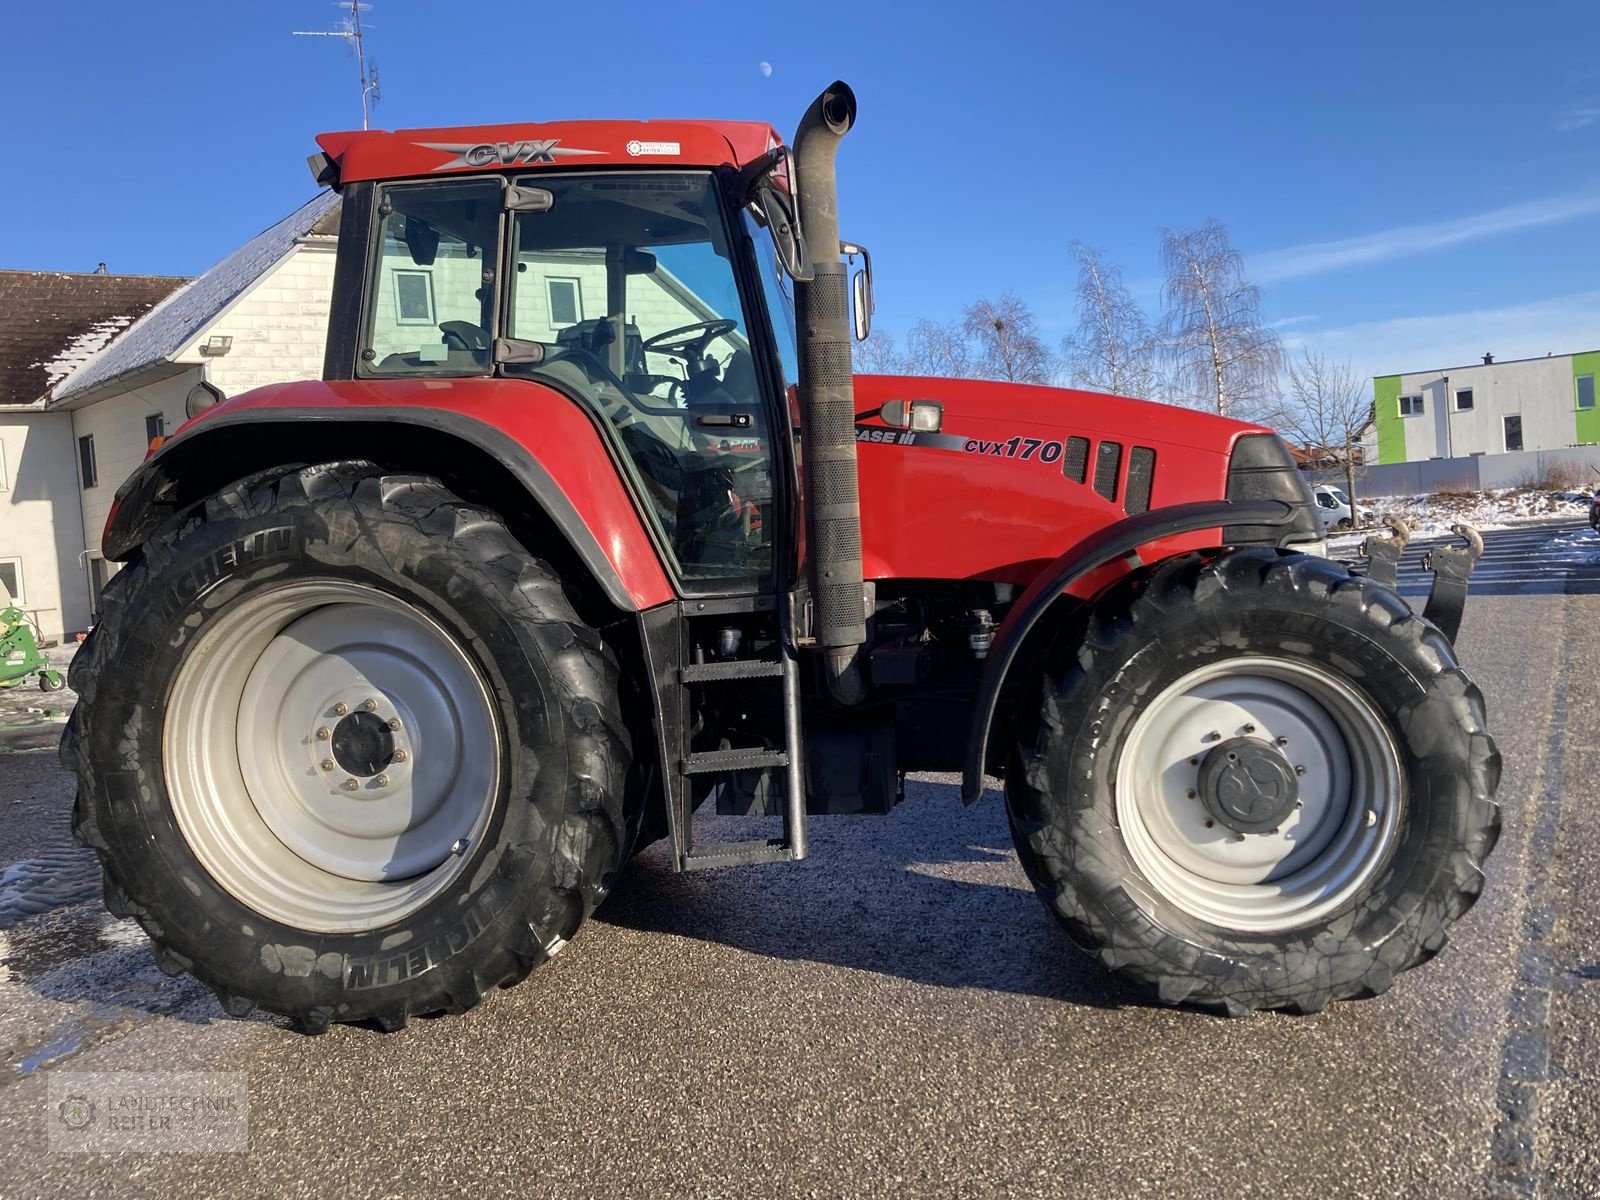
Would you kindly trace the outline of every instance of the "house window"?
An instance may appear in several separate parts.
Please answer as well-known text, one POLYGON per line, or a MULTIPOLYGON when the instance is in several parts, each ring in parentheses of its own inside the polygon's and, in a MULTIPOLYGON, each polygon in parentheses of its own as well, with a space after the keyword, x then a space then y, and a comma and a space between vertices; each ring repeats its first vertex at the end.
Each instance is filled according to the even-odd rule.
POLYGON ((1577 394, 1576 407, 1581 410, 1595 409, 1595 378, 1593 374, 1578 376, 1576 380, 1577 394))
POLYGON ((21 558, 0 558, 0 584, 10 595, 14 604, 21 607, 26 603, 23 588, 21 558))
POLYGON ((164 414, 157 413, 145 416, 146 445, 158 438, 164 437, 164 414))
POLYGON ((1399 397, 1399 415, 1403 417, 1424 415, 1424 396, 1420 395, 1403 395, 1399 397))
POLYGON ((1504 449, 1508 452, 1523 450, 1523 440, 1520 414, 1503 416, 1504 434, 1504 449))
POLYGON ((96 487, 98 483, 94 438, 92 434, 79 437, 78 442, 82 487, 87 488, 96 487))
POLYGON ((430 273, 422 271, 394 270, 397 310, 397 323, 402 324, 434 324, 434 303, 430 273))
POLYGON ((1472 388, 1455 390, 1454 397, 1455 412, 1472 411, 1474 404, 1472 388))
POLYGON ((551 277, 546 280, 550 315, 550 323, 553 328, 561 328, 574 325, 582 321, 581 302, 581 293, 578 279, 551 277))

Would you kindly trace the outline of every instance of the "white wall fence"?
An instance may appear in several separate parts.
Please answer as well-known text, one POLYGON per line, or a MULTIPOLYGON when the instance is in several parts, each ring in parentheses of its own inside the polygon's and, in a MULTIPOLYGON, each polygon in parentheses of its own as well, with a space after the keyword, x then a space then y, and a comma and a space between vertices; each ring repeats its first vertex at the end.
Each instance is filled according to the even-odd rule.
MULTIPOLYGON (((1600 445, 1551 450, 1529 451, 1390 464, 1377 464, 1356 468, 1356 487, 1358 498, 1431 494, 1442 491, 1483 490, 1520 487, 1600 488, 1600 445)), ((1310 472, 1314 482, 1343 486, 1346 477, 1342 469, 1310 472)))

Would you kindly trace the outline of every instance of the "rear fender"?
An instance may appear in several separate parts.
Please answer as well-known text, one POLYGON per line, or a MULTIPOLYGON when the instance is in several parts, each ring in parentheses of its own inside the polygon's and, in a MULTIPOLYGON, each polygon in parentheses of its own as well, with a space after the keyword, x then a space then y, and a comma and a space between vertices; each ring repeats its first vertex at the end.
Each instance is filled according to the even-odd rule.
MULTIPOLYGON (((506 429, 458 411, 409 405, 299 403, 275 389, 274 403, 254 405, 250 393, 210 411, 171 438, 120 487, 103 539, 106 558, 126 561, 162 522, 230 482, 282 464, 369 457, 395 469, 424 470, 479 482, 500 480, 508 503, 536 507, 560 535, 614 607, 632 613, 672 600, 675 594, 654 545, 601 438, 580 408, 548 393, 551 403, 532 403, 538 390, 523 384, 520 428, 506 429)), ((287 385, 314 394, 328 384, 287 385)))
POLYGON ((1067 595, 1087 596, 1147 562, 1196 546, 1162 547, 1155 554, 1140 555, 1155 543, 1183 535, 1208 532, 1208 545, 1218 545, 1224 526, 1278 526, 1293 520, 1296 509, 1286 502, 1265 500, 1240 502, 1204 501, 1159 508, 1106 526, 1057 559, 1020 596, 996 634, 975 699, 963 772, 962 800, 970 805, 982 794, 984 771, 995 713, 1003 690, 1012 680, 1020 650, 1058 600, 1067 595))

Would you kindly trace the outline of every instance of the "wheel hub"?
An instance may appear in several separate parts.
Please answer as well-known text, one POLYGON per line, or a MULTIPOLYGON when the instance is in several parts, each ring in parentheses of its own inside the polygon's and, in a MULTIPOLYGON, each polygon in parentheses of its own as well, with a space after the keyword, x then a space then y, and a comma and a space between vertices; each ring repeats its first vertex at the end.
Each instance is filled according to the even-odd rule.
POLYGON ((395 740, 388 723, 373 712, 359 711, 343 717, 333 728, 331 739, 331 754, 341 770, 352 776, 363 778, 373 777, 386 770, 395 761, 395 740))
POLYGON ((1236 832, 1250 834, 1274 831, 1294 810, 1300 798, 1295 769, 1273 745, 1254 737, 1235 737, 1217 744, 1205 757, 1198 771, 1198 792, 1205 809, 1219 823, 1236 832))

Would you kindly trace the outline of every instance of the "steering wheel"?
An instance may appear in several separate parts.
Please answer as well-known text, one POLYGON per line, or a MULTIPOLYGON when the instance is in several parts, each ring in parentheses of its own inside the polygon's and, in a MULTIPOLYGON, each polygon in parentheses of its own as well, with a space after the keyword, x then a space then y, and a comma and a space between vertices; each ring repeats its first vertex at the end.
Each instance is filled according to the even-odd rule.
POLYGON ((692 355, 699 359, 711 341, 736 329, 738 325, 737 321, 730 319, 711 319, 693 323, 663 332, 650 338, 642 343, 642 350, 672 355, 692 355))

